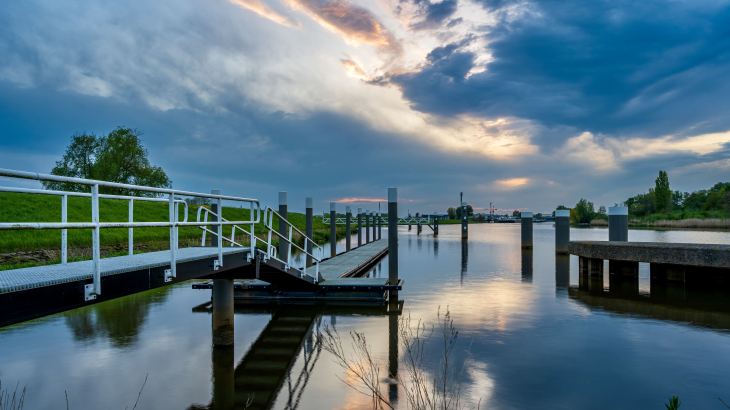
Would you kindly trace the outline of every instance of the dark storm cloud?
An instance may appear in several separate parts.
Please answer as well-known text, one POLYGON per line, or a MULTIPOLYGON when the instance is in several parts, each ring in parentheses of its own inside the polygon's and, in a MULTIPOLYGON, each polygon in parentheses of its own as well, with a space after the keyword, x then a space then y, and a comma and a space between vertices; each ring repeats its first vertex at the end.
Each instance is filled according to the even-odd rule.
MULTIPOLYGON (((475 55, 441 46, 430 54, 441 58, 433 58, 419 71, 393 76, 393 80, 417 110, 446 116, 465 113, 489 116, 510 116, 532 120, 546 128, 567 127, 599 134, 656 136, 670 134, 715 132, 729 130, 730 90, 730 6, 726 3, 602 1, 596 2, 573 1, 522 3, 516 7, 525 11, 519 17, 498 11, 515 3, 484 2, 485 8, 499 10, 494 14, 504 18, 485 35, 492 60, 484 72, 465 77, 474 64, 475 55)), ((564 139, 576 134, 563 134, 564 139)))
MULTIPOLYGON (((433 2, 429 0, 401 0, 400 3, 411 3, 418 9, 416 21, 410 23, 410 28, 415 30, 432 29, 438 28, 457 11, 458 0, 443 0, 439 2, 433 2)), ((402 9, 400 5, 396 10, 397 13, 401 13, 402 9)))

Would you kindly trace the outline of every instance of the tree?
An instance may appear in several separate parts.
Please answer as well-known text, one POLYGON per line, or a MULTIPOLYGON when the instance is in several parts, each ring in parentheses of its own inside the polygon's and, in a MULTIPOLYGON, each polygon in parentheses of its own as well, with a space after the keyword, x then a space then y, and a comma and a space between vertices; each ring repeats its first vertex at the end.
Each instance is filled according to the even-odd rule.
MULTIPOLYGON (((571 209, 563 205, 558 205, 556 209, 557 210, 567 210, 571 209)), ((555 217, 555 211, 553 211, 552 214, 553 217, 555 217)))
POLYGON ((521 216, 521 212, 517 210, 514 210, 512 214, 512 217, 519 217, 521 216))
POLYGON ((598 212, 598 214, 605 215, 607 214, 607 211, 605 206, 600 206, 598 212))
POLYGON ((593 203, 583 198, 581 198, 574 208, 570 212, 570 217, 572 222, 577 223, 590 223, 591 220, 594 219, 595 214, 594 205, 593 203))
MULTIPOLYGON (((148 159, 148 151, 143 147, 140 137, 142 133, 135 129, 119 127, 104 137, 98 137, 93 134, 77 134, 71 137, 71 142, 62 158, 51 171, 52 175, 98 180, 119 183, 161 188, 171 188, 172 182, 161 168, 151 165, 148 159)), ((45 189, 78 192, 90 192, 91 186, 59 182, 43 182, 45 189)), ((108 194, 152 197, 159 195, 145 191, 106 187, 101 186, 100 193, 108 194)))
MULTIPOLYGON (((469 217, 474 215, 473 209, 471 205, 468 205, 466 206, 467 210, 467 216, 469 217)), ((461 207, 457 207, 455 211, 457 219, 461 219, 461 207)))
POLYGON ((672 202, 672 192, 670 188, 669 183, 667 172, 659 170, 659 175, 655 182, 655 188, 654 190, 656 209, 657 212, 666 212, 670 211, 671 206, 672 202))
POLYGON ((455 219, 456 219, 456 210, 452 207, 451 207, 447 209, 448 218, 452 220, 455 219))

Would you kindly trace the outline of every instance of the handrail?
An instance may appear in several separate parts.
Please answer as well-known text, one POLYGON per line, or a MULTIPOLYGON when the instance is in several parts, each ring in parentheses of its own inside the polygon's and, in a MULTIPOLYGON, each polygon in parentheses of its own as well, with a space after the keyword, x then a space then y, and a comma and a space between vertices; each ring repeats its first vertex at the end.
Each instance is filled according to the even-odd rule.
MULTIPOLYGON (((291 248, 294 247, 307 256, 310 256, 315 263, 316 267, 315 282, 319 282, 319 264, 322 258, 316 257, 305 249, 308 241, 312 243, 313 249, 318 249, 318 254, 322 254, 322 247, 315 242, 272 208, 267 206, 265 209, 264 226, 269 231, 268 242, 268 247, 272 249, 271 238, 272 233, 278 236, 280 240, 284 240, 287 244, 287 261, 280 260, 274 256, 273 258, 285 264, 287 268, 290 266, 289 262, 291 259, 291 248), (273 229, 273 216, 278 216, 280 225, 282 222, 289 226, 288 233, 288 239, 273 229), (294 231, 298 232, 304 239, 304 248, 300 247, 294 242, 292 236, 294 231)), ((301 272, 306 275, 306 262, 301 272)))
MULTIPOLYGON (((92 270, 93 284, 85 286, 85 300, 91 300, 101 293, 100 228, 129 228, 129 254, 133 254, 133 236, 132 229, 136 227, 170 227, 170 237, 171 268, 165 271, 165 282, 171 281, 176 275, 176 250, 178 246, 178 226, 199 226, 218 225, 220 233, 224 225, 252 225, 252 234, 254 225, 261 221, 261 207, 258 200, 247 198, 182 191, 169 188, 159 188, 117 183, 4 169, 0 168, 0 176, 15 178, 89 185, 91 189, 91 194, 65 191, 49 191, 27 188, 10 188, 0 187, 0 192, 11 192, 62 196, 62 221, 58 223, 0 223, 0 230, 57 229, 62 229, 62 263, 67 264, 67 229, 92 229, 93 272, 92 270), (184 201, 175 198, 176 195, 217 199, 219 211, 222 215, 222 200, 249 202, 251 211, 249 221, 225 221, 221 216, 217 222, 187 222, 188 206, 184 201), (168 202, 168 222, 133 222, 133 201, 168 202), (99 198, 129 200, 129 222, 100 222, 99 213, 99 198), (67 200, 69 196, 91 197, 91 223, 68 223, 67 218, 67 200), (99 186, 135 190, 167 195, 168 199, 130 196, 99 194, 99 186), (185 206, 185 217, 182 222, 178 221, 178 205, 182 202, 185 206)), ((214 262, 214 270, 223 265, 222 239, 218 247, 218 260, 214 262)))

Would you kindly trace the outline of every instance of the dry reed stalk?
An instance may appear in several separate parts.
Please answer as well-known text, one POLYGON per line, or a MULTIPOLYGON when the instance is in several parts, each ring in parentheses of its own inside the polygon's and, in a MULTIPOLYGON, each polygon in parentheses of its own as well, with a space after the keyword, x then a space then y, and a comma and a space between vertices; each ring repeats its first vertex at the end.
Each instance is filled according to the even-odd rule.
POLYGON ((690 218, 692 219, 674 220, 661 220, 654 222, 653 227, 677 228, 701 228, 724 229, 730 229, 730 219, 706 219, 690 218))
POLYGON ((591 226, 608 226, 608 221, 603 219, 593 219, 590 223, 591 226))

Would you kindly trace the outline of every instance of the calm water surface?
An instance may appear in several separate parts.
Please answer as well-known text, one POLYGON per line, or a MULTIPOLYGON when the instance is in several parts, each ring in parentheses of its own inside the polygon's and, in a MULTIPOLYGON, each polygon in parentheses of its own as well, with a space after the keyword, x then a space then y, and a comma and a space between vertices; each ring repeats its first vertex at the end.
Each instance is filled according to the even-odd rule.
MULTIPOLYGON (((449 308, 459 332, 455 361, 468 363, 462 395, 471 406, 481 400, 481 409, 619 409, 661 409, 669 396, 679 395, 685 408, 704 409, 725 408, 715 396, 730 400, 730 300, 722 290, 702 291, 649 283, 649 266, 641 263, 639 286, 613 281, 607 274, 600 283, 579 280, 577 257, 555 258, 553 224, 535 224, 533 252, 520 250, 519 224, 471 225, 469 242, 461 243, 458 226, 444 224, 437 239, 426 226, 421 236, 403 226, 400 231, 400 274, 407 284, 400 296, 411 316, 436 325, 437 309, 449 308)), ((183 409, 214 408, 222 402, 212 400, 233 387, 240 396, 246 387, 232 382, 234 373, 239 381, 257 373, 244 370, 244 363, 254 363, 271 322, 306 315, 313 327, 334 322, 342 334, 354 329, 366 334, 385 376, 389 358, 388 337, 389 317, 378 309, 325 308, 317 310, 238 306, 235 317, 236 346, 226 353, 212 350, 210 312, 198 306, 210 300, 210 291, 192 290, 189 282, 130 296, 0 329, 0 377, 4 387, 17 382, 28 387, 26 409, 64 409, 66 391, 71 409, 132 409, 145 377, 149 375, 137 409, 183 409)), ((338 378, 345 376, 329 355, 312 344, 312 335, 293 335, 304 339, 285 360, 292 364, 281 380, 272 381, 273 390, 256 395, 273 409, 370 409, 370 399, 353 391, 338 378)), ((729 232, 630 230, 629 240, 730 244, 729 232)), ((607 239, 606 229, 572 229, 572 239, 607 239)), ((390 393, 400 409, 406 409, 403 389, 390 393)), ((368 275, 387 277, 387 258, 368 275)), ((430 367, 438 365, 435 342, 430 367)))

